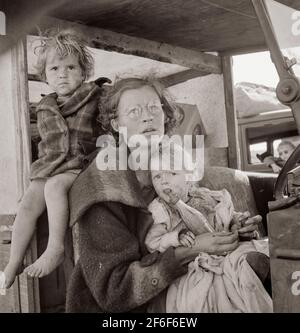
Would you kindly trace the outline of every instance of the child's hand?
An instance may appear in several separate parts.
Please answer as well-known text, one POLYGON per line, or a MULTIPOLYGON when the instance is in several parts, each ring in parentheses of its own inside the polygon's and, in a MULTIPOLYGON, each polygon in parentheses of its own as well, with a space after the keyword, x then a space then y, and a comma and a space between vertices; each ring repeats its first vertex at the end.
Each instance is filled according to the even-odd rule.
POLYGON ((280 173, 281 169, 281 167, 274 163, 273 163, 270 165, 274 173, 280 173))
POLYGON ((195 241, 195 236, 191 231, 185 230, 181 232, 180 232, 178 237, 179 241, 179 243, 183 246, 188 247, 192 247, 194 245, 195 241))
POLYGON ((235 223, 231 225, 230 230, 231 232, 235 232, 239 230, 242 226, 241 223, 235 223))
POLYGON ((245 240, 258 239, 259 237, 258 228, 258 224, 260 224, 262 220, 262 218, 260 215, 255 215, 257 216, 248 217, 244 223, 243 221, 242 228, 238 230, 239 236, 239 237, 241 240, 245 240))
POLYGON ((235 212, 233 217, 232 224, 230 228, 230 231, 234 232, 239 230, 240 229, 245 226, 245 222, 247 221, 250 216, 250 212, 248 211, 244 211, 246 212, 235 212))
POLYGON ((168 203, 173 205, 177 203, 179 199, 178 195, 174 193, 172 189, 168 188, 163 190, 164 196, 165 197, 161 199, 163 199, 168 203))

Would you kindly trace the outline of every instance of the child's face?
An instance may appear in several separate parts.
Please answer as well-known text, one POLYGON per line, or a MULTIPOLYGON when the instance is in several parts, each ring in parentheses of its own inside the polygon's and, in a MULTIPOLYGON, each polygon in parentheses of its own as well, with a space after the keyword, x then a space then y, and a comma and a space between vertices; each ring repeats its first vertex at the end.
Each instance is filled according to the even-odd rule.
POLYGON ((56 92, 59 97, 67 97, 72 95, 77 88, 81 85, 84 80, 83 72, 79 64, 77 55, 72 54, 68 55, 62 58, 57 54, 55 50, 51 50, 47 55, 45 70, 46 79, 49 86, 56 92))
POLYGON ((278 150, 279 156, 282 160, 287 161, 291 154, 292 154, 293 150, 291 146, 287 145, 282 145, 278 147, 278 150))
POLYGON ((188 190, 188 184, 186 181, 185 172, 173 171, 151 171, 152 178, 152 182, 156 192, 163 200, 169 202, 168 196, 163 191, 167 189, 171 189, 173 193, 177 195, 179 198, 185 202, 187 200, 188 190))

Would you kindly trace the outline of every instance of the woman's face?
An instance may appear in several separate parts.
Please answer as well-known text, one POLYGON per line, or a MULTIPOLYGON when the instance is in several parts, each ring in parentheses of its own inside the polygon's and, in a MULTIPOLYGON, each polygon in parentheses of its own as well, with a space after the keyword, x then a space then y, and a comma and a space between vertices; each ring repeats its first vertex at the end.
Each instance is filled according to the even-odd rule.
POLYGON ((117 118, 112 120, 112 125, 115 130, 119 131, 120 127, 125 127, 127 130, 127 135, 128 139, 134 135, 142 135, 145 137, 149 138, 153 135, 162 136, 164 135, 164 125, 165 115, 159 97, 153 88, 149 86, 143 86, 139 88, 127 90, 122 93, 118 106, 117 114, 117 118))

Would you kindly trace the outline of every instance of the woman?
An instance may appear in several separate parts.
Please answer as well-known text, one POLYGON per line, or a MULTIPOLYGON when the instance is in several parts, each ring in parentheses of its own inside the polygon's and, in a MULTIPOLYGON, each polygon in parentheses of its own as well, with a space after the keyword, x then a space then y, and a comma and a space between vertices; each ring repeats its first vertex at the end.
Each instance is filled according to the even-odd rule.
MULTIPOLYGON (((164 253, 155 252, 151 254, 147 252, 144 241, 146 235, 153 222, 147 206, 155 197, 149 170, 98 170, 95 158, 78 178, 70 192, 71 225, 79 222, 79 246, 80 258, 71 277, 67 295, 67 312, 108 312, 151 311, 160 312, 164 311, 166 289, 174 280, 187 272, 187 263, 194 259, 201 251, 213 254, 221 254, 235 249, 238 245, 238 232, 207 233, 197 236, 193 247, 168 248, 164 253)), ((127 132, 127 143, 134 135, 141 134, 149 146, 151 136, 162 137, 165 133, 169 134, 178 123, 179 115, 166 94, 165 90, 157 83, 139 79, 125 79, 117 82, 107 97, 106 107, 100 106, 100 119, 103 126, 119 137, 120 142, 126 141, 122 134, 118 135, 125 128, 127 132)), ((252 218, 249 225, 239 230, 240 235, 250 237, 256 230, 258 221, 252 218)), ((133 152, 134 148, 129 146, 129 152, 133 152)))

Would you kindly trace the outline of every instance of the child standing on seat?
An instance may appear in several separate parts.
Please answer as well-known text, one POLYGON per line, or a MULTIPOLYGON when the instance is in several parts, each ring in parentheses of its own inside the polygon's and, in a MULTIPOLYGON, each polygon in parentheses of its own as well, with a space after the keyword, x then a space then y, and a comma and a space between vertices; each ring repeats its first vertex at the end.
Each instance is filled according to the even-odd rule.
POLYGON ((92 73, 94 65, 93 58, 81 39, 71 31, 61 31, 42 40, 38 55, 37 69, 43 81, 47 83, 54 92, 44 97, 37 107, 37 124, 41 139, 38 148, 38 159, 31 166, 31 182, 22 200, 13 226, 11 250, 9 262, 4 271, 4 288, 9 288, 14 282, 16 275, 20 272, 25 253, 35 231, 37 220, 43 211, 47 208, 49 224, 49 238, 46 250, 36 261, 24 270, 32 277, 42 277, 50 273, 63 262, 64 254, 64 240, 67 227, 69 214, 68 199, 68 191, 83 167, 84 157, 89 154, 96 148, 97 128, 95 123, 98 114, 97 103, 102 91, 94 82, 84 82, 92 73))

